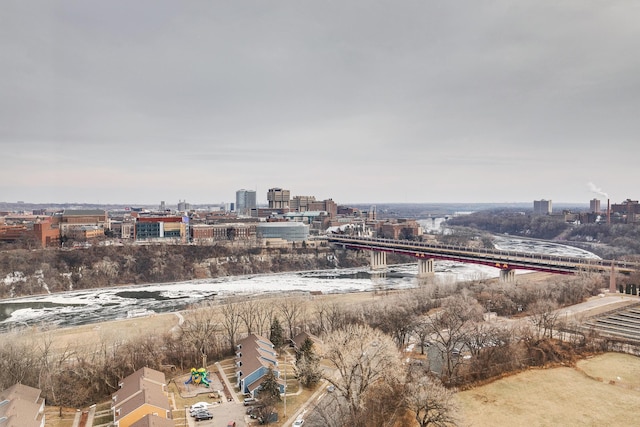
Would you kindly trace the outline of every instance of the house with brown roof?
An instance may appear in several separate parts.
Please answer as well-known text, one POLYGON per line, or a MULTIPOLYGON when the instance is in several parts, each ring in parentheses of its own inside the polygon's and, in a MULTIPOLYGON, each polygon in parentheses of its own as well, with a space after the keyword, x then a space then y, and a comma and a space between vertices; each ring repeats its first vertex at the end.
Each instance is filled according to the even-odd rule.
POLYGON ((120 389, 112 394, 112 407, 114 418, 114 425, 117 427, 130 427, 135 423, 139 421, 147 415, 152 415, 172 421, 172 409, 169 403, 168 396, 166 379, 163 373, 149 368, 144 367, 135 372, 121 381, 120 385, 120 389))
MULTIPOLYGON (((236 346, 236 371, 237 385, 243 393, 255 396, 255 392, 258 391, 263 380, 270 367, 276 376, 276 379, 280 377, 277 358, 277 354, 271 341, 266 338, 256 334, 252 334, 239 341, 236 346)), ((284 393, 284 383, 280 384, 281 393, 284 393)))
POLYGON ((313 345, 313 349, 316 354, 322 355, 323 351, 322 341, 317 337, 307 332, 302 332, 290 339, 290 346, 293 347, 296 353, 300 351, 304 343, 308 339, 312 340, 313 345))
POLYGON ((175 427, 174 420, 170 419, 163 418, 159 416, 151 414, 147 414, 142 418, 130 425, 133 427, 175 427))
POLYGON ((45 427, 45 418, 44 409, 45 403, 43 398, 40 398, 41 390, 21 384, 16 384, 0 392, 0 427, 45 427))

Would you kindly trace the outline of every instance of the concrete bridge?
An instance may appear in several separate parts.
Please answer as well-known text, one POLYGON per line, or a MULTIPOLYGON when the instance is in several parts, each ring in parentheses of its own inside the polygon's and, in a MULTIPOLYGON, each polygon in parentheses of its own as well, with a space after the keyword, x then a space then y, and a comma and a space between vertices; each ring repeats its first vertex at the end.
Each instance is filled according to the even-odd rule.
POLYGON ((434 274, 433 260, 445 260, 485 265, 500 269, 500 281, 514 282, 516 269, 555 273, 560 274, 575 274, 581 272, 611 272, 611 278, 610 289, 615 293, 615 272, 629 273, 640 270, 640 263, 622 261, 550 255, 535 253, 472 248, 464 246, 440 245, 404 240, 396 240, 340 235, 328 235, 329 242, 347 249, 366 250, 371 251, 371 270, 378 270, 386 268, 386 253, 395 253, 412 256, 418 259, 418 277, 423 278, 434 274))

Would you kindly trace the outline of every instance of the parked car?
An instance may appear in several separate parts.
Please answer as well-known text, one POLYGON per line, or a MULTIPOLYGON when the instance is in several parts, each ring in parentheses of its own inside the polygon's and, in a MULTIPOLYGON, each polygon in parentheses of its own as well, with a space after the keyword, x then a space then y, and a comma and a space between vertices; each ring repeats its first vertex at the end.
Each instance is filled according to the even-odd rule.
POLYGON ((205 414, 210 412, 206 409, 200 409, 191 413, 191 416, 195 418, 198 414, 205 414))
POLYGON ((198 402, 196 403, 191 405, 189 409, 192 410, 202 409, 206 409, 209 405, 207 402, 198 402))
POLYGON ((196 412, 200 411, 205 410, 210 406, 207 402, 199 402, 190 406, 189 411, 191 416, 194 416, 196 412))
POLYGON ((210 412, 206 411, 199 411, 201 412, 197 412, 194 417, 195 421, 209 420, 213 419, 213 415, 210 412))
POLYGON ((297 419, 292 425, 292 427, 299 427, 303 426, 304 422, 304 420, 302 419, 297 419))
POLYGON ((335 391, 335 387, 334 385, 331 385, 327 386, 327 391, 331 393, 333 393, 335 391))
POLYGON ((229 421, 227 425, 227 427, 236 427, 236 422, 234 421, 229 421))
POLYGON ((255 404, 257 401, 257 399, 252 397, 248 397, 250 398, 245 398, 243 402, 244 406, 247 406, 255 404))

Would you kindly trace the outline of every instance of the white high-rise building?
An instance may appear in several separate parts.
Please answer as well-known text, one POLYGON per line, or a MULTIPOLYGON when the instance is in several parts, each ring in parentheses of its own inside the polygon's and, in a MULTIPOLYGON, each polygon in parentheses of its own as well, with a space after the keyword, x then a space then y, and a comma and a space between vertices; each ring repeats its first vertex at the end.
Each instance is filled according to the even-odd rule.
POLYGON ((552 213, 552 202, 551 200, 547 200, 541 199, 543 200, 534 200, 534 214, 539 215, 548 215, 552 213))

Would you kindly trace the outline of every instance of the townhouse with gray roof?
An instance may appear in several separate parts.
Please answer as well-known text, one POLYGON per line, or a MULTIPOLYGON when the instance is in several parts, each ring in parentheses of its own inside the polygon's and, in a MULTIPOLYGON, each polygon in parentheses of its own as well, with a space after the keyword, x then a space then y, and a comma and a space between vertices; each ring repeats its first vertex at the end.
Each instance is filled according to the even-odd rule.
MULTIPOLYGON (((271 341, 266 338, 256 334, 251 334, 238 342, 236 346, 236 371, 237 385, 243 394, 249 394, 254 397, 270 367, 274 372, 276 378, 280 378, 280 374, 278 366, 277 354, 271 341)), ((284 394, 284 383, 280 383, 280 392, 284 394)))

